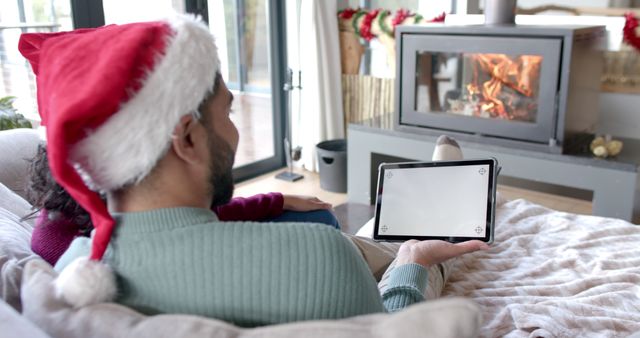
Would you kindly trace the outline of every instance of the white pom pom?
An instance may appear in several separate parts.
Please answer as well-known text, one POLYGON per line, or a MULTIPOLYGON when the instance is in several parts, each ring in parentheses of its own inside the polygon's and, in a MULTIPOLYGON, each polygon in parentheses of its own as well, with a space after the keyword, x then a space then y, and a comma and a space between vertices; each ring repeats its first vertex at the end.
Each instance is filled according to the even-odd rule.
POLYGON ((81 307, 93 304, 110 301, 114 299, 116 294, 116 283, 115 276, 111 268, 106 264, 99 261, 91 260, 87 257, 82 257, 75 260, 62 271, 55 281, 56 292, 58 296, 74 307, 81 307))

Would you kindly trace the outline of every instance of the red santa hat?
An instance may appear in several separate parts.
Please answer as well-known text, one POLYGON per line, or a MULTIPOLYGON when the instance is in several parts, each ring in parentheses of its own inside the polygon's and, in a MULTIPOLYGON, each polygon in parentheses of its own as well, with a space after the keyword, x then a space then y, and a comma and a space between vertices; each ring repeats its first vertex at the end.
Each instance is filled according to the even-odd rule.
POLYGON ((39 113, 46 130, 49 165, 54 179, 90 214, 95 229, 90 257, 77 260, 63 270, 56 282, 59 295, 72 305, 79 306, 110 300, 116 295, 115 279, 109 267, 101 262, 114 228, 114 221, 97 191, 113 191, 129 184, 134 184, 145 178, 169 148, 172 132, 182 116, 197 113, 198 106, 213 89, 216 75, 220 69, 216 45, 206 25, 193 16, 177 16, 163 21, 106 26, 94 29, 83 29, 69 32, 21 34, 19 50, 28 59, 36 76, 39 113))

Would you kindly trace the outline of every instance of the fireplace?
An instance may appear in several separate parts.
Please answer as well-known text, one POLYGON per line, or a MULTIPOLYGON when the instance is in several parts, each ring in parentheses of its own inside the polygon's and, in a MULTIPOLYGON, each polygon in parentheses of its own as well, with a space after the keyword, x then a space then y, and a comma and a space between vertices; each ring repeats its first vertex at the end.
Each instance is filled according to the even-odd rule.
POLYGON ((396 129, 436 135, 446 133, 463 140, 517 147, 556 153, 570 152, 592 136, 598 119, 598 97, 602 65, 602 53, 600 49, 604 39, 605 27, 488 25, 464 26, 428 25, 424 26, 399 26, 396 34, 398 62, 396 88, 396 129))

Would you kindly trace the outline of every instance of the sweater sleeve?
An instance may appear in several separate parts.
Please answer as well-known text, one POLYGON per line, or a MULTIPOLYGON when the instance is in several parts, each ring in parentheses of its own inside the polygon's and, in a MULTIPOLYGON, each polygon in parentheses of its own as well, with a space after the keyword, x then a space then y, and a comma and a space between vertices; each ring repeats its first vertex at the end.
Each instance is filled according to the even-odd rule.
POLYGON ((245 198, 241 197, 234 198, 228 203, 221 206, 213 207, 212 209, 221 221, 260 221, 276 217, 282 214, 283 210, 284 198, 282 194, 273 192, 268 194, 260 194, 245 198))
POLYGON ((428 280, 428 272, 423 266, 416 264, 407 264, 396 267, 390 273, 388 284, 383 293, 382 298, 384 306, 388 312, 395 312, 403 309, 410 305, 425 300, 423 292, 426 288, 428 280))
POLYGON ((32 233, 31 242, 32 251, 40 256, 51 265, 55 265, 58 260, 67 249, 73 240, 78 234, 78 227, 71 221, 63 217, 51 220, 47 211, 43 209, 35 222, 35 226, 32 233))

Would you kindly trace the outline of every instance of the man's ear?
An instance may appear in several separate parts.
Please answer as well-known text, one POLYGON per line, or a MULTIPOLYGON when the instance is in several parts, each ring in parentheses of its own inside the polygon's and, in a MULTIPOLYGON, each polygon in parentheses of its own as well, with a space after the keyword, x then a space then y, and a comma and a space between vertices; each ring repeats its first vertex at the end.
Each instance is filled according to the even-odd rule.
POLYGON ((202 161, 202 154, 198 153, 199 142, 202 142, 197 138, 202 136, 198 131, 199 122, 190 114, 182 117, 174 130, 172 137, 172 147, 177 156, 183 160, 190 163, 197 163, 202 161))

